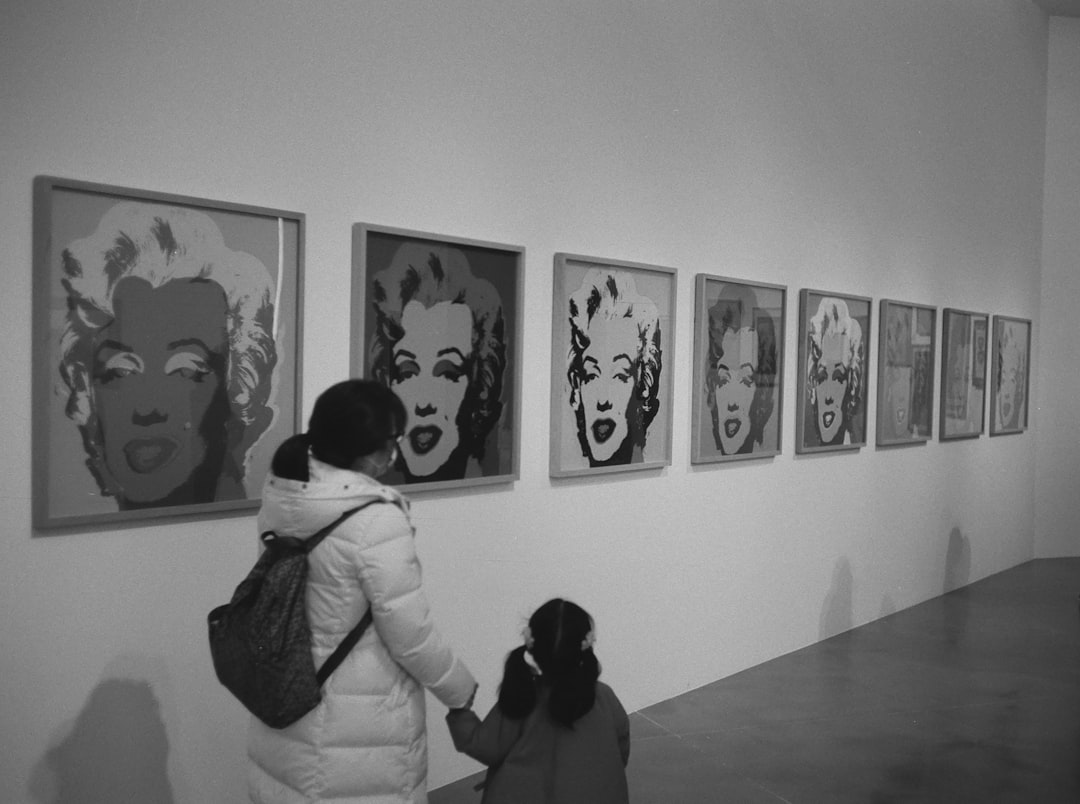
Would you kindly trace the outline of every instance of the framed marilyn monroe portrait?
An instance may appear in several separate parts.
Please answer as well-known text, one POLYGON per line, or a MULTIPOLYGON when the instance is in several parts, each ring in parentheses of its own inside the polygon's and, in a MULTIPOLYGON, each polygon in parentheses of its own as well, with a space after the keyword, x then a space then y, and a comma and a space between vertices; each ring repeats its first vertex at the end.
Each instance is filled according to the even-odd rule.
POLYGON ((672 375, 670 362, 674 354, 676 283, 675 269, 630 262, 559 253, 554 258, 550 476, 561 477, 647 469, 671 465, 672 375))
POLYGON ((33 506, 35 527, 46 528, 180 516, 207 516, 256 507, 274 449, 298 429, 304 215, 276 209, 41 176, 34 182, 34 243, 33 506))
POLYGON ((410 492, 509 482, 518 478, 521 353, 521 300, 524 251, 522 247, 366 224, 353 225, 353 278, 351 364, 353 375, 374 378, 395 391, 405 404, 408 419, 395 465, 382 481, 409 488, 410 492))
POLYGON ((804 289, 800 293, 799 323, 799 401, 797 415, 796 452, 802 453, 857 449, 866 444, 867 406, 867 385, 870 375, 870 354, 871 298, 804 289))
POLYGON ((708 463, 775 456, 780 453, 784 366, 786 287, 748 282, 701 274, 696 279, 691 446, 691 463, 708 463))

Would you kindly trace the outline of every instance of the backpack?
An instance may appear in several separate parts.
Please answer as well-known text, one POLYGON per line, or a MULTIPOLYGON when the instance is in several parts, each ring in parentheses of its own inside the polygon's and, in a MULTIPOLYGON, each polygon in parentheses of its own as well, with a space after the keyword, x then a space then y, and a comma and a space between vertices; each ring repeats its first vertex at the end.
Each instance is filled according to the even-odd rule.
POLYGON ((214 608, 208 616, 210 650, 216 674, 220 682, 235 695, 246 708, 268 726, 279 729, 291 725, 315 707, 322 698, 321 686, 358 642, 372 619, 371 608, 317 671, 312 654, 312 636, 305 605, 309 553, 336 527, 355 513, 381 500, 373 500, 343 513, 337 519, 305 540, 268 531, 259 536, 265 548, 250 572, 237 587, 229 603, 214 608))

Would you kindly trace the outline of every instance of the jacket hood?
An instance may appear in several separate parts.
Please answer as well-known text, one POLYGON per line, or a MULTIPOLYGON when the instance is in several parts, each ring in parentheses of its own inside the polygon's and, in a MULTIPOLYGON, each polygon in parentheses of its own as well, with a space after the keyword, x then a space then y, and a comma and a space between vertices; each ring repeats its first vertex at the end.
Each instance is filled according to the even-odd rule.
POLYGON ((401 493, 362 473, 338 468, 309 457, 309 481, 298 481, 269 475, 264 484, 261 508, 258 517, 259 534, 272 529, 277 534, 306 538, 334 520, 345 511, 375 500, 382 500, 398 503, 406 507, 401 493))

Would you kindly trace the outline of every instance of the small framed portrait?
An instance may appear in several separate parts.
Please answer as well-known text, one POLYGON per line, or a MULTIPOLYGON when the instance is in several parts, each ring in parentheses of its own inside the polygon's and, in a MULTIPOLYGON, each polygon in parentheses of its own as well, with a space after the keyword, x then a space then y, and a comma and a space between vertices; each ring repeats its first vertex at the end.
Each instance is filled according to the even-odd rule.
POLYGON ((926 442, 931 437, 933 424, 934 360, 937 309, 933 307, 890 300, 881 300, 879 310, 879 348, 876 445, 891 446, 926 442))
POLYGON ((693 389, 691 443, 691 462, 697 464, 769 457, 780 453, 784 366, 786 288, 782 286, 748 282, 703 274, 696 276, 693 363, 693 389))
POLYGON ((1028 401, 1031 336, 1031 324, 1029 320, 994 314, 991 365, 990 435, 995 436, 1022 432, 1028 428, 1028 401))
POLYGON ((870 375, 869 342, 872 307, 870 298, 806 289, 800 291, 799 322, 799 387, 797 418, 796 453, 805 453, 857 449, 866 444, 867 404, 867 383, 870 375))
POLYGON ((255 507, 275 447, 299 428, 301 315, 304 215, 295 212, 41 176, 34 182, 34 332, 33 507, 35 528, 50 528, 174 516, 206 516, 255 507))
POLYGON ((415 492, 512 482, 519 477, 521 338, 523 247, 358 223, 353 226, 351 373, 380 381, 397 393, 405 405, 408 417, 394 466, 381 480, 415 492))
POLYGON ((939 440, 978 438, 984 431, 988 315, 951 308, 944 308, 943 313, 939 440))
POLYGON ((559 253, 554 257, 550 476, 562 477, 657 468, 670 465, 672 430, 672 383, 670 359, 675 353, 676 270, 672 268, 559 253))

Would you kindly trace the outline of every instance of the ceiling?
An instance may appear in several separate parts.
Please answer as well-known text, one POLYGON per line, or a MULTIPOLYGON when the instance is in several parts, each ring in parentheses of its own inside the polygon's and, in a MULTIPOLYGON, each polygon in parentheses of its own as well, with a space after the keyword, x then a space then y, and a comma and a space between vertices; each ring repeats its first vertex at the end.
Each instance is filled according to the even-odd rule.
POLYGON ((1059 16, 1080 18, 1080 0, 1032 0, 1035 4, 1044 10, 1047 14, 1059 16))

